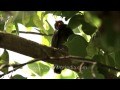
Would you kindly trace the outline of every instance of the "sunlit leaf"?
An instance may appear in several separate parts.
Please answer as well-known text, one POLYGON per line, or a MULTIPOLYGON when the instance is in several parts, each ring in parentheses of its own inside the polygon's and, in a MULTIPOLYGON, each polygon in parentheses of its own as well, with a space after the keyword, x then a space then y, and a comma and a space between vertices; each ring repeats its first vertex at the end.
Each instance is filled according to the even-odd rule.
POLYGON ((22 21, 23 25, 26 25, 30 20, 30 14, 27 12, 23 12, 22 21))
POLYGON ((47 30, 49 34, 53 34, 54 32, 54 30, 47 20, 46 21, 49 27, 49 29, 47 30))
POLYGON ((62 71, 61 78, 62 79, 76 79, 77 77, 77 76, 73 71, 66 69, 63 73, 62 71))
POLYGON ((39 28, 41 33, 49 34, 48 33, 45 29, 44 30, 43 24, 44 26, 43 21, 44 20, 40 20, 38 15, 36 14, 34 14, 33 19, 34 24, 39 28))
MULTIPOLYGON (((9 54, 7 50, 4 50, 4 51, 0 57, 0 65, 10 64, 9 63, 9 54)), ((1 69, 2 72, 7 73, 8 71, 8 67, 6 68, 1 69)))
POLYGON ((91 24, 92 25, 98 27, 100 27, 101 23, 101 21, 96 15, 91 12, 85 11, 84 14, 85 20, 91 24))
POLYGON ((42 36, 42 44, 49 46, 51 45, 51 41, 50 43, 52 37, 44 36, 42 36))
POLYGON ((50 67, 40 62, 34 62, 36 63, 29 64, 28 67, 36 74, 40 76, 42 76, 46 74, 47 74, 50 69, 50 67))

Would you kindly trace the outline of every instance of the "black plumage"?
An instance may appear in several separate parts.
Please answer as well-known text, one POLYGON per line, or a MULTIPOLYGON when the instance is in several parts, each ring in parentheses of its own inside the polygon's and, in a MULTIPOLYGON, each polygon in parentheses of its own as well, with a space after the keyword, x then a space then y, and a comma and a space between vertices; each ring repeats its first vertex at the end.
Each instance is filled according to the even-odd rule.
MULTIPOLYGON (((64 44, 67 40, 69 36, 73 34, 72 28, 71 30, 68 26, 69 25, 64 24, 62 21, 56 21, 55 25, 54 25, 56 30, 55 31, 53 35, 52 40, 51 46, 53 47, 67 51, 68 50, 67 46, 64 45, 64 44)), ((59 66, 55 65, 54 72, 60 74, 63 69, 62 70, 59 66)))

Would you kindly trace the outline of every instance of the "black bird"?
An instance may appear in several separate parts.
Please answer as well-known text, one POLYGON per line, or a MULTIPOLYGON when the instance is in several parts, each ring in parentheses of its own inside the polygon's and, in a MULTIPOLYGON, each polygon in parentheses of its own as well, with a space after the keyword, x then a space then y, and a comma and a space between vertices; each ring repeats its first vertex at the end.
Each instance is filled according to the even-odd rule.
MULTIPOLYGON (((68 50, 67 46, 64 45, 64 44, 67 40, 70 35, 74 34, 72 30, 72 29, 69 28, 68 25, 64 24, 63 21, 56 21, 56 23, 54 25, 56 30, 55 31, 53 35, 52 40, 51 46, 62 50, 67 51, 68 50)), ((55 65, 54 68, 54 72, 58 74, 60 74, 63 69, 61 68, 57 65, 55 65)))

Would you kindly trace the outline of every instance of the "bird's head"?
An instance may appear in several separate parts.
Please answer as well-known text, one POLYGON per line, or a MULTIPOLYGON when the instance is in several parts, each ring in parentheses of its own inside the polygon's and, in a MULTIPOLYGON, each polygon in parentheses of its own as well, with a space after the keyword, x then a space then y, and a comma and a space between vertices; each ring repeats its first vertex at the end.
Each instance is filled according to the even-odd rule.
POLYGON ((56 21, 54 26, 55 26, 56 31, 57 30, 61 30, 59 29, 64 25, 63 21, 59 20, 61 21, 56 21))

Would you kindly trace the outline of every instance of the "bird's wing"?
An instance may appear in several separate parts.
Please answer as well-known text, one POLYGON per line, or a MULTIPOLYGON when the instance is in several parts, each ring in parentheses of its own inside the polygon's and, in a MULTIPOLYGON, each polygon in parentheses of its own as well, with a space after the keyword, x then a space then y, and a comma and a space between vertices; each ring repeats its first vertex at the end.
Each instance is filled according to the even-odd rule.
POLYGON ((56 30, 53 35, 51 45, 52 47, 56 47, 57 49, 58 39, 58 31, 56 30))

